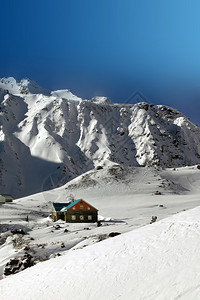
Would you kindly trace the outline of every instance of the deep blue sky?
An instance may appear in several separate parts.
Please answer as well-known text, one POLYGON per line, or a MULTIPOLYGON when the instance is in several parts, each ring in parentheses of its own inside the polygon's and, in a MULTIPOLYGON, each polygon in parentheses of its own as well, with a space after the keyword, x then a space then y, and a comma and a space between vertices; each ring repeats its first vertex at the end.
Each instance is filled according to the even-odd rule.
POLYGON ((51 89, 67 88, 79 96, 89 99, 95 95, 104 95, 117 102, 125 102, 138 89, 151 103, 160 104, 166 104, 177 108, 186 114, 195 122, 200 124, 200 18, 200 0, 194 0, 56 0, 6 0, 1 2, 0 19, 0 77, 12 76, 18 79, 29 77, 45 87, 51 89))

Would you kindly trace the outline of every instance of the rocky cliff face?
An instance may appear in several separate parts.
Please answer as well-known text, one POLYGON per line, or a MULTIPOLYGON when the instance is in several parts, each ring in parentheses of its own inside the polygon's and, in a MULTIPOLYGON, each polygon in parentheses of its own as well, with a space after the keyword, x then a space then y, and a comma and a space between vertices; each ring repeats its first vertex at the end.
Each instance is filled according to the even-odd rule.
POLYGON ((23 196, 64 184, 73 178, 99 165, 109 164, 110 161, 128 166, 139 166, 152 165, 164 167, 175 167, 196 164, 200 162, 200 128, 192 123, 189 119, 176 110, 162 105, 154 105, 146 103, 140 103, 133 105, 111 103, 107 97, 96 97, 91 100, 83 100, 75 96, 68 90, 63 90, 50 92, 40 87, 34 82, 28 79, 23 79, 18 84, 14 78, 1 78, 0 84, 0 191, 12 193, 16 197, 23 196))

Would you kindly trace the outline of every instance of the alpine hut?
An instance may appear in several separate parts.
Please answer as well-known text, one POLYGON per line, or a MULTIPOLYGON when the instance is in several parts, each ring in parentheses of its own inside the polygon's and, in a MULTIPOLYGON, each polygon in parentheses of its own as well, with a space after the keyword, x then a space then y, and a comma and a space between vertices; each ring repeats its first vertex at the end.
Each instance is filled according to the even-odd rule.
POLYGON ((65 203, 53 203, 52 206, 51 216, 54 221, 56 221, 60 219, 64 220, 65 222, 76 223, 86 223, 97 222, 98 210, 94 207, 82 199, 77 199, 79 200, 75 200, 65 203))
POLYGON ((13 197, 9 194, 0 194, 0 196, 4 198, 5 200, 5 202, 12 202, 13 201, 13 197))

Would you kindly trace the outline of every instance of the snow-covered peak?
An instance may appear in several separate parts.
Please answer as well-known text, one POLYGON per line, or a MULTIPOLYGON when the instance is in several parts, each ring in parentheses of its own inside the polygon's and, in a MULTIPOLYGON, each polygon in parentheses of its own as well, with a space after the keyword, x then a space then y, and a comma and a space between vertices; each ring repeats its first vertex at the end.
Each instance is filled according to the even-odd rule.
POLYGON ((4 90, 8 91, 13 94, 19 94, 20 92, 19 85, 17 83, 16 79, 12 77, 5 78, 5 77, 0 79, 0 88, 4 90))
POLYGON ((58 97, 69 100, 74 100, 81 101, 83 100, 79 97, 78 97, 71 92, 71 91, 67 89, 64 89, 60 90, 56 90, 51 92, 51 95, 60 98, 58 97))
POLYGON ((50 91, 41 87, 35 82, 34 81, 27 78, 24 78, 18 83, 21 95, 22 94, 26 94, 30 93, 33 94, 37 94, 50 95, 50 91))
POLYGON ((92 102, 96 103, 99 104, 97 103, 102 104, 112 104, 112 102, 108 99, 110 98, 100 96, 96 96, 92 98, 91 101, 92 102))
POLYGON ((40 94, 49 95, 50 93, 48 90, 41 87, 35 82, 27 78, 22 79, 21 81, 17 82, 15 78, 11 77, 7 77, 9 78, 1 78, 0 81, 0 88, 7 91, 12 94, 18 94, 16 95, 25 94, 40 94))

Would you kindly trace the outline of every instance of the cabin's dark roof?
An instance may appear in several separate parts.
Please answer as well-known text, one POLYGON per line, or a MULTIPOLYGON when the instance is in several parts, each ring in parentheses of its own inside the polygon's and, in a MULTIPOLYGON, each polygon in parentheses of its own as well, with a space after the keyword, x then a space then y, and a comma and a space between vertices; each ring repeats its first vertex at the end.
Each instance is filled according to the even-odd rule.
POLYGON ((56 211, 61 211, 61 209, 67 206, 70 202, 66 203, 53 203, 53 205, 56 211))
POLYGON ((5 197, 9 197, 13 198, 12 195, 8 194, 0 194, 0 195, 5 197))

